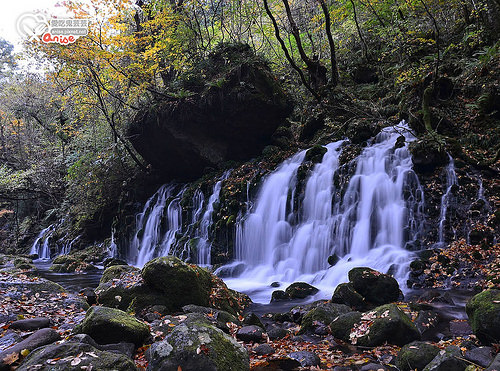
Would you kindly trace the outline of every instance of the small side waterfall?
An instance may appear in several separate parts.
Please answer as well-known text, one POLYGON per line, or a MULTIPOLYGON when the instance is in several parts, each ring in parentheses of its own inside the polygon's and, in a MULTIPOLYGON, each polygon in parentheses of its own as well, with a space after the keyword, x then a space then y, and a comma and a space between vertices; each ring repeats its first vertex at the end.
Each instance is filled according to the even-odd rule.
POLYGON ((238 262, 232 263, 243 265, 245 270, 237 277, 225 279, 231 288, 249 293, 255 302, 269 302, 272 289, 269 285, 277 280, 283 287, 295 281, 306 281, 323 290, 329 296, 336 285, 347 280, 347 272, 354 266, 369 266, 384 272, 390 271, 401 283, 404 279, 413 253, 405 249, 406 244, 417 239, 423 220, 423 191, 412 168, 411 158, 406 146, 397 149, 396 140, 403 134, 407 143, 414 139, 405 126, 383 130, 356 160, 356 170, 344 189, 337 189, 334 180, 340 171, 339 162, 343 141, 329 144, 321 163, 314 167, 306 183, 304 197, 298 210, 293 210, 296 184, 296 173, 304 158, 304 152, 300 152, 284 163, 263 182, 254 206, 237 227, 236 255, 238 262), (340 259, 334 267, 328 267, 328 255, 336 254, 340 259))
POLYGON ((51 258, 50 247, 50 237, 54 230, 54 225, 50 225, 50 226, 42 230, 38 235, 32 246, 31 251, 30 249, 30 254, 38 254, 39 259, 48 260, 51 258))
POLYGON ((180 203, 184 189, 179 192, 175 193, 176 187, 172 185, 164 185, 147 202, 142 212, 136 218, 136 232, 131 243, 129 254, 129 260, 141 267, 147 262, 156 256, 168 255, 170 248, 175 241, 175 236, 182 226, 182 210, 180 203))
POLYGON ((77 236, 77 237, 70 241, 71 242, 65 243, 63 244, 59 253, 59 255, 66 255, 70 253, 72 249, 73 244, 82 236, 77 236))
MULTIPOLYGON (((200 204, 200 208, 196 208, 197 212, 192 214, 195 221, 200 220, 199 228, 197 233, 198 237, 197 246, 197 264, 201 266, 211 266, 211 249, 212 245, 209 239, 209 228, 212 222, 212 215, 214 211, 214 204, 219 201, 219 197, 223 181, 227 179, 230 174, 230 171, 226 171, 218 182, 217 181, 213 188, 212 194, 209 198, 205 211, 199 220, 199 215, 203 207, 203 200, 200 204)), ((202 198, 204 194, 198 190, 202 198)))
POLYGON ((458 183, 456 174, 455 169, 454 161, 452 157, 448 154, 449 159, 449 163, 446 169, 446 189, 441 199, 440 217, 439 221, 438 238, 438 242, 439 246, 444 245, 445 241, 444 231, 446 220, 448 208, 450 204, 453 197, 453 189, 458 183))

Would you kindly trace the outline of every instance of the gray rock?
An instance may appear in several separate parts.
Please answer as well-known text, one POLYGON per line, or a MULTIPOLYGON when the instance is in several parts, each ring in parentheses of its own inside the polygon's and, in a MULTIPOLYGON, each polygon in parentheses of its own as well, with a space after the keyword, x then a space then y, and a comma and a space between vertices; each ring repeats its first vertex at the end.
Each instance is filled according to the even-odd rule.
POLYGON ((317 327, 325 327, 329 325, 332 321, 341 315, 352 311, 351 308, 345 305, 326 302, 326 303, 321 304, 316 307, 308 312, 302 319, 301 324, 300 334, 308 332, 314 332, 317 327))
POLYGON ((13 329, 24 331, 31 331, 39 329, 44 328, 50 327, 51 323, 49 318, 38 317, 36 318, 19 320, 14 322, 10 325, 10 328, 13 329))
POLYGON ((133 343, 119 342, 121 343, 111 344, 102 345, 97 349, 104 351, 110 352, 118 354, 122 354, 128 357, 129 358, 133 358, 134 353, 136 348, 134 344, 133 343))
POLYGON ((492 362, 484 371, 500 371, 500 353, 496 355, 496 356, 492 362))
POLYGON ((321 363, 320 359, 315 353, 306 351, 300 351, 296 352, 292 352, 287 356, 289 357, 296 360, 300 362, 301 366, 304 367, 318 366, 321 363))
POLYGON ((21 341, 22 341, 22 339, 17 333, 13 332, 8 332, 2 337, 0 337, 0 351, 1 351, 21 341))
POLYGON ((155 371, 176 371, 180 368, 185 371, 196 370, 216 371, 220 370, 243 371, 249 370, 249 358, 246 350, 231 337, 213 326, 203 318, 192 316, 179 325, 174 327, 171 333, 166 336, 164 340, 153 344, 145 355, 149 361, 148 370, 155 371))
POLYGON ((459 348, 455 346, 450 346, 445 349, 440 351, 436 356, 423 370, 426 371, 462 371, 466 369, 467 363, 460 358, 463 358, 459 348))
POLYGON ((268 344, 261 344, 255 348, 254 351, 258 356, 261 356, 275 353, 275 349, 273 348, 268 344))
POLYGON ((239 329, 236 335, 237 339, 238 339, 245 342, 261 342, 263 339, 263 329, 258 326, 252 325, 248 326, 245 326, 239 329))
POLYGON ((29 371, 33 370, 54 371, 80 370, 84 367, 91 367, 95 370, 136 371, 135 363, 129 358, 124 355, 109 352, 101 351, 88 344, 80 343, 67 342, 60 344, 53 344, 42 347, 29 354, 19 367, 17 371, 29 371))
POLYGON ((10 354, 15 353, 19 354, 22 350, 26 349, 31 351, 37 348, 54 342, 60 340, 60 335, 54 330, 50 328, 45 328, 37 331, 24 340, 7 349, 0 353, 0 369, 5 366, 3 359, 10 354))
POLYGON ((278 340, 283 338, 289 334, 289 330, 288 332, 286 329, 279 327, 273 327, 267 331, 268 336, 270 340, 278 340))
POLYGON ((492 362, 494 358, 493 351, 492 347, 478 347, 470 350, 466 351, 464 358, 484 368, 488 367, 492 362))
POLYGON ((265 327, 262 323, 260 319, 256 314, 252 312, 246 315, 243 320, 243 324, 246 325, 255 325, 265 329, 265 327))
POLYGON ((293 299, 303 299, 309 296, 316 294, 319 290, 315 287, 307 283, 303 282, 295 282, 286 288, 285 291, 288 296, 293 299))
POLYGON ((362 314, 356 311, 357 312, 352 312, 341 315, 332 321, 329 326, 331 334, 337 339, 340 339, 344 341, 349 341, 349 336, 354 325, 360 321, 362 314))
POLYGON ((491 289, 481 292, 470 299, 466 306, 466 312, 469 318, 469 322, 474 332, 479 339, 484 342, 489 343, 491 342, 496 343, 500 340, 500 290, 491 289))
POLYGON ((358 370, 361 371, 374 371, 387 370, 389 369, 385 366, 381 364, 377 363, 369 363, 364 365, 358 370))

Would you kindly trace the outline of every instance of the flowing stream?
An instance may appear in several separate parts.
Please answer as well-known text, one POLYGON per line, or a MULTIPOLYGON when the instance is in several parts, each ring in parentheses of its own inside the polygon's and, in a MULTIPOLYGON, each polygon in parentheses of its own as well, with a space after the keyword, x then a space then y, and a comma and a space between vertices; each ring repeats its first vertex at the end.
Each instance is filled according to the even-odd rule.
POLYGON ((457 179, 454 162, 453 158, 448 154, 449 159, 449 163, 446 169, 446 189, 441 199, 440 216, 439 222, 438 237, 438 246, 443 246, 445 242, 445 226, 448 208, 452 201, 453 195, 453 189, 457 184, 457 179))

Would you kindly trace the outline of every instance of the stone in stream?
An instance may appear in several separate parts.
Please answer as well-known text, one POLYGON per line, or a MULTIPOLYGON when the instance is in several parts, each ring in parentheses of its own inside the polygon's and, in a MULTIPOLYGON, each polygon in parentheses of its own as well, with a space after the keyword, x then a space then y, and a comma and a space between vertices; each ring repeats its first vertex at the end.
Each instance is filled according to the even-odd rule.
POLYGON ((358 293, 368 302, 378 305, 391 303, 397 301, 401 294, 398 282, 390 275, 381 273, 370 268, 364 267, 355 268, 348 272, 348 276, 354 290, 358 293))
POLYGON ((255 325, 265 329, 265 327, 262 323, 260 319, 255 313, 251 312, 244 317, 243 322, 244 325, 255 325))
POLYGON ((500 340, 500 290, 490 289, 480 293, 471 298, 466 305, 466 312, 469 318, 469 322, 475 335, 484 343, 498 343, 500 340))
POLYGON ((141 346, 150 335, 149 326, 130 315, 120 310, 112 308, 94 306, 87 311, 85 318, 82 323, 75 328, 75 332, 87 334, 93 338, 99 344, 105 344, 118 343, 123 341, 133 343, 137 346, 141 346))
POLYGON ((276 326, 267 330, 267 333, 270 340, 278 340, 283 338, 287 336, 290 332, 285 329, 281 327, 276 327, 276 326))
POLYGON ((99 350, 88 344, 69 341, 61 344, 53 344, 42 347, 29 354, 17 369, 19 371, 44 370, 57 371, 90 369, 99 370, 133 371, 137 370, 133 361, 128 357, 122 354, 104 351, 99 350), (36 365, 43 365, 41 367, 36 365))
POLYGON ((364 297, 357 292, 353 287, 352 283, 343 283, 338 285, 335 290, 331 300, 332 303, 343 304, 350 306, 353 310, 363 310, 367 309, 367 304, 364 297))
POLYGON ((189 314, 183 322, 174 327, 164 340, 153 344, 146 353, 149 364, 147 370, 198 370, 215 371, 220 370, 243 371, 249 370, 249 358, 246 349, 225 333, 211 325, 207 319, 197 314, 189 314))
POLYGON ((275 349, 270 346, 269 344, 265 343, 266 344, 261 344, 257 346, 254 350, 254 351, 258 356, 262 356, 266 355, 273 354, 275 353, 275 349))
POLYGON ((424 342, 418 341, 414 341, 402 347, 396 359, 396 365, 400 371, 410 371, 415 370, 420 371, 431 362, 440 351, 437 347, 431 344, 424 342))
POLYGON ((303 299, 309 296, 316 294, 319 290, 313 286, 305 282, 296 282, 294 283, 293 283, 285 289, 285 291, 291 299, 303 299))
POLYGON ((3 370, 4 368, 8 368, 5 362, 9 355, 14 355, 14 358, 20 355, 21 351, 25 350, 31 351, 42 346, 55 342, 60 340, 60 335, 54 330, 50 328, 45 328, 37 331, 24 340, 7 349, 0 353, 0 370, 3 370))
POLYGON ((356 311, 343 314, 334 319, 329 325, 330 331, 333 337, 337 339, 340 339, 344 341, 349 341, 351 332, 355 324, 359 323, 362 317, 362 313, 356 311))
POLYGON ((50 327, 51 323, 50 318, 38 317, 37 318, 25 319, 16 321, 12 323, 9 327, 12 329, 24 331, 30 331, 37 330, 43 328, 50 327))

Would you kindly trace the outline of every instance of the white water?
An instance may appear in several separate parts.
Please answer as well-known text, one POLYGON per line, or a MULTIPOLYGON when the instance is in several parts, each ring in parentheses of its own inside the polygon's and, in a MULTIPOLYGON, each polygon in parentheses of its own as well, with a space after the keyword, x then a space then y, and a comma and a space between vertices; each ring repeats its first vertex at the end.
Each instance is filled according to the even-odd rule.
POLYGON ((164 185, 147 202, 142 212, 136 218, 136 233, 133 238, 128 256, 130 260, 140 267, 150 260, 157 256, 168 255, 171 247, 175 241, 176 233, 180 230, 182 223, 182 210, 180 206, 180 202, 184 189, 176 194, 174 185, 164 185))
MULTIPOLYGON (((194 213, 192 218, 196 221, 200 220, 198 235, 199 237, 197 245, 197 264, 201 266, 211 266, 211 249, 212 245, 209 239, 209 228, 212 223, 212 215, 214 211, 214 204, 219 201, 219 197, 223 181, 227 179, 230 174, 230 171, 226 171, 219 181, 214 185, 212 193, 209 199, 203 216, 199 219, 199 213, 194 213)), ((203 197, 203 194, 200 190, 199 192, 203 197)), ((201 212, 202 207, 198 209, 201 212)))
POLYGON ((339 199, 335 196, 338 192, 334 185, 334 178, 338 169, 338 160, 343 142, 331 143, 321 163, 315 166, 307 182, 300 210, 293 210, 296 184, 296 173, 304 158, 304 151, 287 160, 273 173, 267 177, 261 187, 252 210, 245 216, 237 227, 236 239, 236 261, 231 265, 245 270, 238 277, 224 279, 231 288, 248 293, 255 302, 268 303, 273 289, 269 286, 274 281, 280 282, 282 289, 296 281, 307 281, 322 290, 317 297, 330 297, 337 284, 347 281, 347 272, 355 266, 368 266, 383 272, 390 271, 402 284, 406 276, 408 265, 412 258, 412 253, 404 248, 406 243, 417 238, 418 228, 422 222, 423 193, 412 167, 410 155, 406 147, 395 149, 396 140, 403 132, 407 142, 414 139, 402 125, 397 132, 389 127, 379 134, 372 145, 368 146, 358 158, 355 172, 348 184, 343 197, 339 199), (328 268, 327 257, 334 253, 342 258, 334 267, 328 268))
POLYGON ((438 242, 439 246, 444 245, 445 241, 444 230, 446 221, 447 213, 448 208, 452 199, 452 192, 453 186, 457 185, 457 178, 455 170, 454 161, 452 157, 448 154, 449 159, 449 163, 446 169, 446 190, 441 198, 440 217, 439 221, 438 238, 438 242))
POLYGON ((50 260, 50 236, 54 230, 54 226, 50 224, 50 226, 42 230, 38 235, 32 246, 31 251, 30 249, 30 254, 38 254, 39 259, 46 260, 50 260))
POLYGON ((59 253, 59 255, 66 255, 70 253, 72 249, 73 244, 82 236, 78 236, 72 240, 68 243, 64 243, 62 246, 61 250, 59 253))

